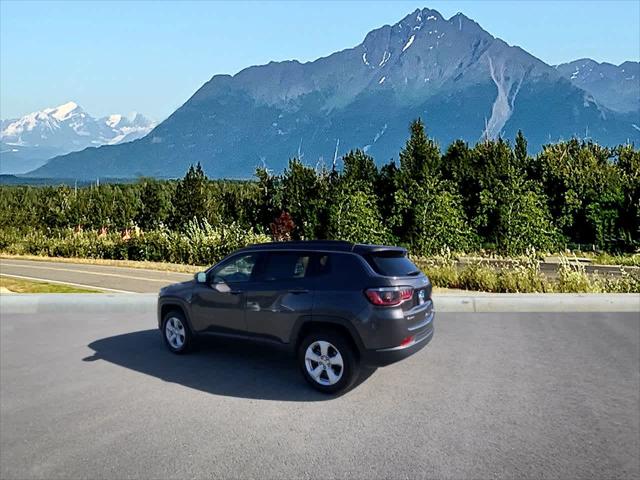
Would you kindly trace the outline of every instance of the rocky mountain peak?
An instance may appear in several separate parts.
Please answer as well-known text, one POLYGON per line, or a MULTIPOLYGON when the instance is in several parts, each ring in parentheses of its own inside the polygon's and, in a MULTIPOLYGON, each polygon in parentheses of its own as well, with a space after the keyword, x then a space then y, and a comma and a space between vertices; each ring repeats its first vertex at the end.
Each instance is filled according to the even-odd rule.
MULTIPOLYGON (((532 150, 560 138, 589 135, 601 143, 612 144, 638 138, 637 119, 617 108, 611 98, 619 92, 600 83, 596 89, 566 77, 562 68, 554 68, 520 48, 495 37, 461 13, 445 19, 438 11, 426 8, 413 11, 394 24, 378 27, 367 34, 361 43, 310 62, 287 61, 249 67, 233 75, 215 75, 149 136, 129 144, 88 150, 53 159, 35 175, 59 174, 58 169, 91 176, 96 172, 103 176, 149 175, 182 176, 190 163, 200 162, 212 177, 249 177, 259 163, 279 172, 290 157, 302 153, 306 162, 333 157, 338 139, 341 151, 360 147, 382 162, 396 155, 406 138, 409 122, 419 116, 425 121, 429 133, 443 145, 460 138, 472 143, 486 137, 513 137, 518 130, 524 130, 532 150)), ((634 113, 639 95, 636 88, 623 103, 634 113)))

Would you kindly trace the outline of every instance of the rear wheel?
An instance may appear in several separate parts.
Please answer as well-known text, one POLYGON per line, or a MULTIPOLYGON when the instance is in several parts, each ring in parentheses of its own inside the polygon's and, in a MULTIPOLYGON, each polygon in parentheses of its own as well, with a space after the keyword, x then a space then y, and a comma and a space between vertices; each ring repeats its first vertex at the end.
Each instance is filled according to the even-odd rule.
POLYGON ((349 342, 340 334, 332 332, 313 332, 305 337, 299 346, 298 355, 298 360, 303 376, 314 388, 324 393, 337 393, 350 388, 358 376, 359 368, 359 362, 349 342))
POLYGON ((192 349, 194 341, 183 313, 176 310, 174 310, 167 313, 164 318, 162 331, 164 340, 167 346, 173 353, 180 354, 185 353, 192 349))

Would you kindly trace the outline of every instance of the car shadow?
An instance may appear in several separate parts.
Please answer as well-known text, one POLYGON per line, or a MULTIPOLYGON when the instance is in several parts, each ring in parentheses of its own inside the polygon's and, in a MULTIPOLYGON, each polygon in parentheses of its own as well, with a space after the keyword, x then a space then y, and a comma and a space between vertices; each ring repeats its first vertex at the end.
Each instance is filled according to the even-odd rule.
MULTIPOLYGON (((337 397, 316 392, 304 380, 298 369, 293 355, 283 350, 266 345, 218 338, 200 338, 196 351, 185 355, 176 355, 168 351, 158 330, 152 329, 117 335, 97 340, 87 345, 94 350, 94 354, 82 359, 87 362, 102 360, 174 383, 212 394, 253 399, 292 401, 326 401, 337 397)), ((351 389, 355 388, 373 374, 374 369, 363 368, 360 376, 351 389)))

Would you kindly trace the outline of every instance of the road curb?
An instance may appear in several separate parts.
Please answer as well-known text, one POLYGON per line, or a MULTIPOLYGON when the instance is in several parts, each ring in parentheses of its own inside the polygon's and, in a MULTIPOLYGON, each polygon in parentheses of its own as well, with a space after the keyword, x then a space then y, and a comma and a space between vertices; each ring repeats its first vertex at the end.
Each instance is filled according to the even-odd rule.
POLYGON ((85 294, 4 294, 0 296, 0 315, 5 314, 61 313, 72 311, 76 313, 98 313, 102 314, 127 312, 135 313, 155 312, 158 294, 85 294))
MULTIPOLYGON (((484 294, 480 295, 456 294, 434 294, 435 309, 440 312, 453 313, 568 312, 640 312, 640 295, 636 294, 484 294)), ((24 314, 73 312, 78 313, 155 313, 157 294, 2 294, 0 298, 0 314, 24 314)))
POLYGON ((491 294, 465 295, 451 294, 449 295, 434 295, 434 301, 437 312, 468 313, 553 312, 640 312, 640 294, 491 294))

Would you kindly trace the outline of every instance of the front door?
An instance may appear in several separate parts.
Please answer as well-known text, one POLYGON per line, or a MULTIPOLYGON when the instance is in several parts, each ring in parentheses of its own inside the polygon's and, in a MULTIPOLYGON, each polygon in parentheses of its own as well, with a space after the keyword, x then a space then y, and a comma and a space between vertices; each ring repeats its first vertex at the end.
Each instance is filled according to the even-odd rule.
POLYGON ((201 333, 221 333, 245 335, 247 331, 245 315, 246 290, 251 281, 258 254, 252 253, 235 255, 218 265, 208 272, 206 283, 196 284, 192 299, 192 316, 191 320, 195 331, 201 333))

